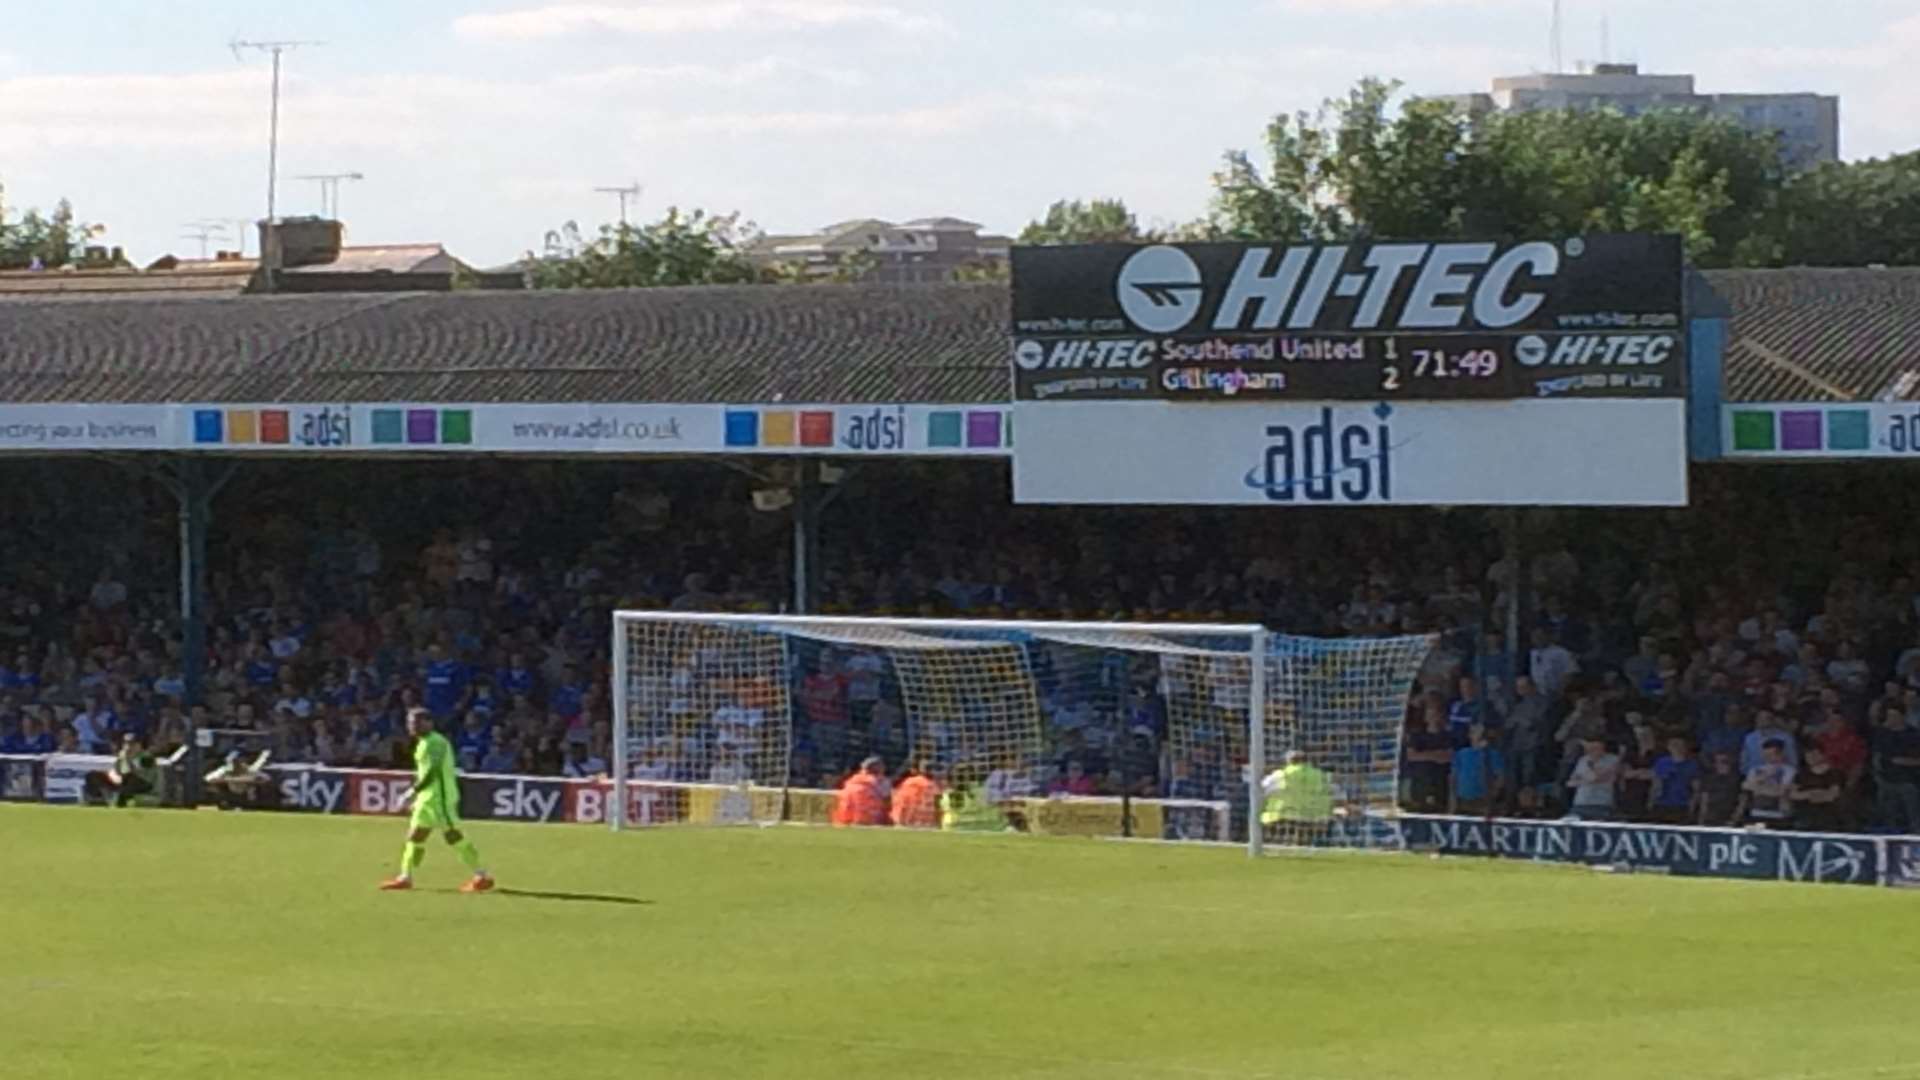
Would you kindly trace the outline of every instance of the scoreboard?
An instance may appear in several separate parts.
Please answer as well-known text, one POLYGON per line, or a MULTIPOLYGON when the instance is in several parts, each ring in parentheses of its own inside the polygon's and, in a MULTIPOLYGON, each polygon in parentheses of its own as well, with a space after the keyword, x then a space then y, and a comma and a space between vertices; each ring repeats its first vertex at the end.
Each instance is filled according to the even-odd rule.
POLYGON ((1100 245, 1016 248, 1012 254, 1013 487, 1016 502, 1048 504, 1679 506, 1687 504, 1687 323, 1682 245, 1674 236, 1607 234, 1545 240, 1275 244, 1100 245))
POLYGON ((1237 244, 1020 248, 1013 252, 1012 374, 1016 401, 1125 400, 1450 401, 1685 396, 1684 274, 1677 236, 1595 235, 1562 241, 1326 244, 1285 247, 1237 244))

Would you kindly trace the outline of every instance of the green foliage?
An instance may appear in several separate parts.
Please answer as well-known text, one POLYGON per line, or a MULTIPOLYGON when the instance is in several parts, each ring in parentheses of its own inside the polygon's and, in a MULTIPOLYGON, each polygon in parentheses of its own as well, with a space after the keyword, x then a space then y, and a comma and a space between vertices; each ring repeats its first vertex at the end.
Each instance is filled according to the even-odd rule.
POLYGON ((0 184, 0 269, 23 269, 36 265, 50 269, 82 263, 88 242, 103 232, 105 227, 79 222, 71 205, 65 198, 59 201, 51 213, 44 215, 36 209, 28 209, 16 221, 9 221, 4 186, 0 184))
POLYGON ((1825 164, 1797 177, 1785 192, 1779 217, 1781 262, 1811 266, 1920 265, 1920 150, 1901 155, 1847 164, 1825 164))
POLYGON ((951 279, 956 282, 973 283, 1000 283, 1009 282, 1011 278, 1010 267, 1006 261, 992 260, 980 260, 955 267, 951 279))
POLYGON ((1786 167, 1777 137, 1749 130, 1728 119, 1673 109, 1630 116, 1607 110, 1500 113, 1470 119, 1439 100, 1409 100, 1394 106, 1399 84, 1369 79, 1315 112, 1276 117, 1267 127, 1264 161, 1242 151, 1229 152, 1215 178, 1211 212, 1205 226, 1187 233, 1210 238, 1336 240, 1364 237, 1554 237, 1593 231, 1671 232, 1682 236, 1689 257, 1697 266, 1920 264, 1920 152, 1882 161, 1826 165, 1797 175, 1786 167))
POLYGON ((1051 205, 1043 218, 1029 223, 1017 238, 1022 245, 1049 245, 1151 242, 1157 238, 1152 233, 1141 229, 1134 214, 1119 199, 1095 199, 1085 202, 1078 200, 1060 200, 1051 205))
POLYGON ((544 254, 531 262, 530 282, 534 288, 625 288, 749 283, 762 280, 759 272, 744 254, 754 232, 735 215, 710 215, 698 209, 687 213, 671 207, 659 221, 641 226, 602 226, 598 237, 586 238, 577 224, 571 222, 547 235, 544 254))

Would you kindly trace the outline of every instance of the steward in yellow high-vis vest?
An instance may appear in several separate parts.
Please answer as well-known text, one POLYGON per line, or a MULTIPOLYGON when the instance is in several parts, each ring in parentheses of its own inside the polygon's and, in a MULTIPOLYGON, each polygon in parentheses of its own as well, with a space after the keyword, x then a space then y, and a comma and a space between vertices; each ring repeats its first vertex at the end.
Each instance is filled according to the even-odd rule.
POLYGON ((1329 828, 1334 808, 1334 789, 1328 774, 1310 762, 1302 751, 1294 750, 1287 753, 1282 767, 1269 774, 1261 783, 1265 798, 1259 820, 1271 833, 1276 831, 1281 842, 1310 845, 1323 840, 1329 828))

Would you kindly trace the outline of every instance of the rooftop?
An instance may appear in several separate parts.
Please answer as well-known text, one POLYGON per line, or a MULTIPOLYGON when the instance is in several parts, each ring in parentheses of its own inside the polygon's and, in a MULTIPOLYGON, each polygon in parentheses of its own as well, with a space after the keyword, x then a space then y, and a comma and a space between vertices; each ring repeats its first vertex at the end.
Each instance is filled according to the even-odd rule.
MULTIPOLYGON (((447 402, 999 402, 1007 399, 1008 290, 997 283, 914 286, 832 285, 534 292, 379 293, 219 298, 181 294, 94 296, 78 291, 16 297, 5 314, 9 333, 0 336, 0 399, 15 402, 271 402, 384 401, 447 402)), ((1734 311, 1725 362, 1728 399, 1736 401, 1920 400, 1920 301, 1920 268, 1881 270, 1752 270, 1707 272, 1703 276, 1734 311)))

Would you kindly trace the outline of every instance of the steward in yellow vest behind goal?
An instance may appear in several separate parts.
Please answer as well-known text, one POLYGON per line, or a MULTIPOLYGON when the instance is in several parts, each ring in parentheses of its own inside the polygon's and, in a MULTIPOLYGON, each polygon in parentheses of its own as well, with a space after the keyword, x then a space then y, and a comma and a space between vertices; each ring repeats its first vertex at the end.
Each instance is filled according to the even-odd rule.
POLYGON ((1302 751, 1292 750, 1285 755, 1283 766, 1263 779, 1262 788, 1265 798, 1260 815, 1260 822, 1268 837, 1281 844, 1297 846, 1318 846, 1326 841, 1334 814, 1334 789, 1328 774, 1310 762, 1302 751))

